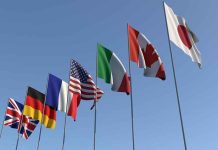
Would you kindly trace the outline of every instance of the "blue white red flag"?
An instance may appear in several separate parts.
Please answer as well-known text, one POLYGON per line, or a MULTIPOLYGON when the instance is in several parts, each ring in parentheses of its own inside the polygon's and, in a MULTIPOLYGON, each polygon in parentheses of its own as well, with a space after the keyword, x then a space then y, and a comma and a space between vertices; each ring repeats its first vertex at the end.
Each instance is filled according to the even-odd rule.
POLYGON ((10 126, 11 128, 18 129, 22 135, 23 138, 28 139, 28 138, 31 134, 35 128, 38 123, 38 121, 24 115, 22 115, 22 111, 24 106, 20 103, 11 98, 9 98, 9 100, 5 115, 4 125, 6 126, 10 126))
POLYGON ((68 83, 67 83, 59 78, 51 74, 49 74, 48 85, 46 99, 46 104, 54 108, 59 111, 68 112, 66 111, 67 103, 67 96, 69 96, 69 99, 73 98, 71 96, 72 94, 70 93, 68 94, 68 83))

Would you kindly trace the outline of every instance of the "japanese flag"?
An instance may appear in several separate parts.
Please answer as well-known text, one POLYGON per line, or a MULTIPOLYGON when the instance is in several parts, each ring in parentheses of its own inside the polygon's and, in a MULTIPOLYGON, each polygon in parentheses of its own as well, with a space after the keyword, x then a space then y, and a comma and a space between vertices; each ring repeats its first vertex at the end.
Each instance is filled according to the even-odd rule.
POLYGON ((201 57, 201 55, 195 44, 196 42, 197 44, 198 40, 195 34, 191 31, 186 22, 184 18, 179 16, 175 15, 172 9, 165 3, 164 4, 165 11, 167 23, 169 35, 170 40, 177 46, 181 49, 189 56, 191 57, 192 61, 197 63, 201 69, 202 62, 201 57))

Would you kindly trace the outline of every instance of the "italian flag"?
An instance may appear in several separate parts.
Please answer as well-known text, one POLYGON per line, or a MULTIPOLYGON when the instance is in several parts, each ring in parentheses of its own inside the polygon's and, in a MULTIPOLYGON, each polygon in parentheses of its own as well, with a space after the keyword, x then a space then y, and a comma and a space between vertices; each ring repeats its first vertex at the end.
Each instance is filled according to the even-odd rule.
POLYGON ((98 77, 104 79, 105 82, 109 84, 112 84, 112 90, 118 92, 126 92, 128 95, 130 92, 130 81, 127 73, 122 63, 116 55, 111 51, 100 44, 97 45, 98 53, 97 61, 98 65, 98 71, 97 69, 98 74, 98 77))

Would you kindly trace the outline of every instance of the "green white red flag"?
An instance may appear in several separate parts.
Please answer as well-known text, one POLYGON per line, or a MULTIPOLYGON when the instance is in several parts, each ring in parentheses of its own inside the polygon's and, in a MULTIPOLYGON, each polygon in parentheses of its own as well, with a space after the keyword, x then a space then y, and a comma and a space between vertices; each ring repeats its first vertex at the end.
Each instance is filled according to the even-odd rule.
POLYGON ((126 92, 128 95, 130 92, 130 81, 128 75, 124 66, 117 56, 111 51, 103 46, 99 44, 97 45, 98 53, 98 59, 97 61, 98 65, 98 69, 97 71, 98 77, 104 79, 105 82, 111 84, 112 84, 112 90, 118 92, 126 92))

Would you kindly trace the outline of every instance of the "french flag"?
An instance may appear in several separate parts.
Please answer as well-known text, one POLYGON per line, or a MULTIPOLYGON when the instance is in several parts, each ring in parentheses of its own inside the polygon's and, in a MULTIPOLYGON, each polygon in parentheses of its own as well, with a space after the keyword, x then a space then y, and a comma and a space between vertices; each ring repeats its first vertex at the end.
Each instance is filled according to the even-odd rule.
POLYGON ((72 95, 69 93, 68 95, 68 83, 67 83, 59 78, 51 74, 49 74, 48 84, 46 98, 46 104, 54 108, 59 111, 65 112, 66 114, 67 110, 67 100, 68 100, 67 96, 69 96, 69 100, 72 99, 72 95))

